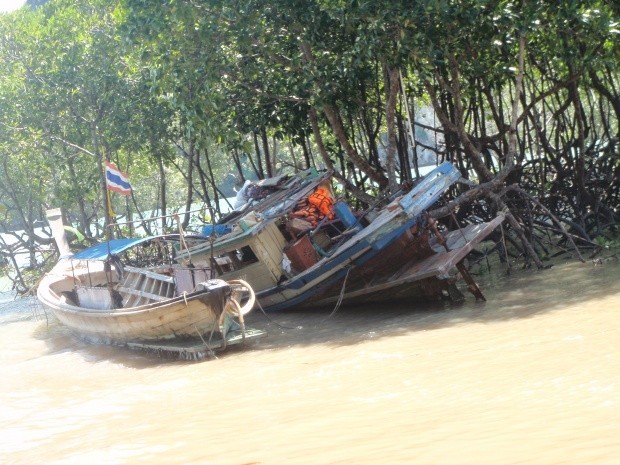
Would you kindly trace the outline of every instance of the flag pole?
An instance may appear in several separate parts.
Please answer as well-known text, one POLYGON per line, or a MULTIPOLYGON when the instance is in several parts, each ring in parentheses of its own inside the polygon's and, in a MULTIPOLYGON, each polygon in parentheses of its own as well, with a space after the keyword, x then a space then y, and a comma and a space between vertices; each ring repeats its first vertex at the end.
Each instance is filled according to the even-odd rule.
MULTIPOLYGON (((113 233, 111 225, 113 221, 112 220, 114 216, 113 214, 111 198, 110 191, 108 187, 106 164, 105 162, 102 167, 103 169, 105 196, 104 204, 105 210, 105 235, 108 242, 113 239, 113 233)), ((106 158, 106 162, 108 161, 106 158)))
POLYGON ((106 160, 104 170, 104 178, 106 194, 105 200, 106 220, 106 227, 108 235, 108 240, 112 239, 114 235, 113 225, 115 222, 116 215, 112 207, 110 191, 113 191, 125 196, 131 195, 132 191, 131 185, 129 182, 128 175, 120 170, 114 163, 109 160, 106 160))
POLYGON ((104 234, 108 242, 111 238, 109 227, 111 223, 111 217, 110 213, 111 207, 110 194, 109 194, 106 171, 106 165, 105 161, 108 161, 101 154, 97 159, 100 171, 102 192, 103 194, 102 201, 103 199, 104 221, 104 234))
POLYGON ((106 186, 107 197, 108 209, 108 217, 110 220, 108 224, 110 224, 109 225, 117 221, 115 219, 116 215, 113 209, 111 198, 110 190, 107 187, 107 183, 106 186))

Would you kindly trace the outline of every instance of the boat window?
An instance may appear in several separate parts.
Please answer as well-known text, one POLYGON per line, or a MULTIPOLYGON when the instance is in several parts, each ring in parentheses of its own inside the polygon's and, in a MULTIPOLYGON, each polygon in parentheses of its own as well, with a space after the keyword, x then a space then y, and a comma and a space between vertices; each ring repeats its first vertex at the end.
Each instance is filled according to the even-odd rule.
POLYGON ((212 261, 212 265, 217 271, 219 275, 235 271, 241 270, 247 266, 258 262, 258 258, 249 246, 245 246, 240 249, 230 251, 216 257, 212 261))
POLYGON ((244 263, 254 263, 258 261, 257 257, 253 251, 250 246, 245 246, 239 251, 240 255, 240 260, 244 263))

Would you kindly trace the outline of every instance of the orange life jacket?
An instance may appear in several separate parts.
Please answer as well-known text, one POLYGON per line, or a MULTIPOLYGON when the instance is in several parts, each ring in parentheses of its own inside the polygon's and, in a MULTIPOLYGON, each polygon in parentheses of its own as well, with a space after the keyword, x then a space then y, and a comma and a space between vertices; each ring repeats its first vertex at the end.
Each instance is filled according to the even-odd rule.
POLYGON ((323 215, 328 216, 331 220, 334 216, 332 212, 334 201, 332 198, 330 191, 326 188, 319 186, 315 191, 315 192, 308 197, 308 202, 316 207, 323 215))

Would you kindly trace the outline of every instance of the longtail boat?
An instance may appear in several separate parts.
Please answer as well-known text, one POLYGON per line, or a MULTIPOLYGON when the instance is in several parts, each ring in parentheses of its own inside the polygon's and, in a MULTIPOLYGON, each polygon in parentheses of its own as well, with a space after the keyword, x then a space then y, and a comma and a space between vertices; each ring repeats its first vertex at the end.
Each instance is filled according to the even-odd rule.
MULTIPOLYGON (((167 259, 180 242, 178 237, 161 236, 135 239, 115 239, 72 254, 59 242, 63 254, 57 264, 39 283, 37 293, 38 300, 52 311, 60 321, 79 337, 90 342, 103 343, 168 352, 176 352, 189 358, 247 340, 264 335, 262 331, 245 328, 244 317, 254 307, 255 297, 252 287, 243 280, 211 279, 203 269, 182 266, 167 259), (137 260, 143 263, 148 260, 157 265, 149 267, 130 266, 137 260)), ((61 222, 59 211, 53 211, 47 214, 51 224, 61 222)), ((61 229, 63 225, 52 225, 52 229, 61 229)))

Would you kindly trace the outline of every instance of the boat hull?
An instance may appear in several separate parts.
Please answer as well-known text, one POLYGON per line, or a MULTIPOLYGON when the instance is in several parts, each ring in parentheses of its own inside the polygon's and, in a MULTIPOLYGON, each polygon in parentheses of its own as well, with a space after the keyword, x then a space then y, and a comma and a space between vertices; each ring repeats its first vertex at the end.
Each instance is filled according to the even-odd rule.
MULTIPOLYGON (((214 280, 203 283, 200 290, 129 308, 85 308, 77 304, 70 296, 76 281, 96 280, 99 272, 88 269, 88 279, 85 273, 67 272, 67 267, 61 267, 46 276, 39 286, 37 293, 40 302, 52 311, 58 320, 79 336, 92 342, 119 344, 141 341, 158 341, 191 338, 208 338, 215 333, 221 333, 225 322, 226 306, 231 296, 231 287, 223 280, 214 280)), ((106 294, 107 288, 94 286, 90 289, 106 294)))
POLYGON ((276 287, 257 292, 257 297, 266 311, 277 311, 295 307, 319 307, 339 303, 343 305, 397 301, 406 299, 427 300, 449 299, 454 300, 459 294, 455 287, 457 276, 453 271, 458 263, 495 229, 505 218, 500 214, 492 221, 452 232, 447 238, 448 250, 433 242, 427 232, 416 236, 409 228, 378 250, 368 245, 360 250, 352 248, 349 253, 340 257, 334 257, 333 268, 328 271, 326 262, 319 265, 316 271, 312 269, 276 287))
POLYGON ((124 343, 131 341, 154 341, 181 338, 200 338, 219 331, 219 322, 225 303, 224 289, 205 294, 176 298, 162 304, 152 305, 121 312, 93 312, 81 310, 76 311, 66 307, 46 303, 60 321, 78 335, 93 342, 124 343))

